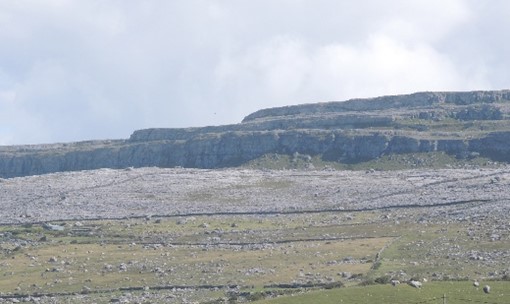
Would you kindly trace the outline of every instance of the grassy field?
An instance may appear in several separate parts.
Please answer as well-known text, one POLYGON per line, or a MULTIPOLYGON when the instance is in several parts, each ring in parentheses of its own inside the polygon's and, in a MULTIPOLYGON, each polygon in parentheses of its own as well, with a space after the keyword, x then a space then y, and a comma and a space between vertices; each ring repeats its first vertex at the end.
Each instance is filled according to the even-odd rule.
POLYGON ((435 303, 439 304, 446 303, 450 304, 479 303, 510 303, 510 282, 481 282, 491 285, 491 293, 487 294, 483 292, 481 287, 475 288, 471 282, 431 282, 425 284, 421 289, 417 289, 405 284, 401 284, 394 287, 390 285, 377 285, 361 287, 353 287, 336 289, 327 291, 317 291, 304 294, 278 298, 270 300, 258 301, 255 303, 280 304, 293 303, 291 304, 307 303, 336 304, 340 303, 349 304, 375 303, 382 304, 402 304, 435 303))
POLYGON ((248 168, 267 168, 279 170, 286 169, 292 169, 305 170, 310 169, 333 168, 339 170, 401 170, 421 168, 432 168, 436 169, 445 168, 486 167, 494 166, 494 162, 487 158, 478 156, 465 159, 459 159, 454 155, 450 155, 443 152, 431 152, 427 153, 414 153, 385 155, 375 159, 363 162, 351 163, 344 163, 324 160, 321 155, 310 156, 297 154, 293 156, 275 154, 265 155, 249 162, 242 166, 248 168))
MULTIPOLYGON (((128 291, 132 293, 171 293, 177 304, 181 295, 174 296, 184 287, 188 288, 187 300, 212 303, 232 299, 256 299, 274 295, 273 290, 294 296, 279 298, 268 303, 422 303, 420 299, 430 300, 430 303, 443 303, 439 300, 445 293, 449 303, 464 303, 457 299, 466 298, 485 303, 508 303, 510 282, 490 282, 494 292, 487 295, 471 286, 471 279, 488 279, 490 274, 508 268, 508 256, 492 254, 510 252, 507 232, 500 240, 486 240, 482 238, 495 223, 473 227, 470 222, 417 222, 421 211, 408 211, 398 220, 391 219, 386 212, 368 212, 270 215, 200 216, 73 222, 56 222, 65 230, 55 231, 44 229, 42 224, 0 226, 0 296, 57 294, 60 299, 70 301, 77 295, 83 296, 79 303, 106 303, 128 291), (404 284, 393 289, 387 282, 390 278, 406 280, 412 277, 430 280, 420 291, 404 284), (491 260, 474 260, 462 253, 471 251, 494 256, 491 260), (343 287, 325 291, 319 289, 328 287, 343 287), (462 282, 442 281, 446 279, 466 280, 462 282), (471 242, 476 236, 481 238, 478 242, 471 242), (303 291, 318 290, 302 295, 303 291)), ((147 303, 166 303, 170 300, 152 300, 147 303)))
MULTIPOLYGON (((0 232, 2 237, 0 263, 0 291, 4 294, 21 294, 25 295, 86 293, 113 294, 123 289, 181 286, 197 287, 207 285, 233 285, 245 290, 263 290, 267 286, 284 283, 315 284, 334 282, 340 272, 367 273, 378 251, 395 238, 389 237, 340 237, 330 226, 302 228, 307 223, 317 220, 317 216, 269 217, 199 217, 171 219, 139 219, 112 221, 96 221, 81 223, 59 222, 65 231, 50 231, 37 224, 21 226, 2 226, 0 232), (328 238, 326 231, 333 235, 328 238)), ((218 298, 218 291, 211 291, 206 296, 200 295, 199 300, 218 298)), ((339 233, 351 233, 347 229, 340 229, 339 233)))

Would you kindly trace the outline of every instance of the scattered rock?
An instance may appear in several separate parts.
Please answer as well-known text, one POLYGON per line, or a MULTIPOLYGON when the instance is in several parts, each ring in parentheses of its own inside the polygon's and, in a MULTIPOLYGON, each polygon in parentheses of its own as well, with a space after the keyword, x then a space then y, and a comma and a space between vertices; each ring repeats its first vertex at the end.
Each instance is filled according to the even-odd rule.
POLYGON ((419 281, 411 280, 410 282, 409 280, 409 285, 416 288, 420 288, 422 287, 422 283, 419 281))
POLYGON ((43 224, 43 228, 47 230, 54 231, 64 231, 65 229, 65 227, 64 226, 56 225, 48 223, 44 223, 46 224, 43 224))
POLYGON ((119 271, 123 272, 127 271, 128 267, 127 264, 123 263, 121 263, 118 268, 119 270, 119 271))
POLYGON ((483 288, 484 293, 488 294, 489 292, 490 294, 491 289, 492 288, 488 285, 485 285, 483 288))

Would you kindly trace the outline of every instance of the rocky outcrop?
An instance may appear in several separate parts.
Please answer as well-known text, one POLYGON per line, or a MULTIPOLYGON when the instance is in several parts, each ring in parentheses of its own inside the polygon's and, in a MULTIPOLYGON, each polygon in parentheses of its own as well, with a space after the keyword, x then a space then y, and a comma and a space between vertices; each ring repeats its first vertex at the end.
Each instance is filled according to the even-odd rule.
POLYGON ((200 168, 212 168, 236 166, 270 153, 283 154, 299 153, 322 157, 326 161, 352 163, 374 159, 382 155, 442 151, 463 158, 475 154, 503 161, 510 161, 510 90, 448 93, 419 93, 406 95, 292 106, 261 110, 247 116, 240 124, 180 129, 150 129, 135 131, 128 140, 94 141, 64 144, 0 147, 0 177, 13 177, 63 171, 71 171, 106 168, 144 167, 148 166, 169 167, 178 166, 200 168))
POLYGON ((426 108, 432 110, 439 107, 452 106, 466 106, 476 104, 492 104, 502 102, 508 102, 510 99, 510 90, 504 90, 500 91, 485 91, 463 92, 431 92, 417 93, 408 95, 386 96, 369 99, 355 99, 343 102, 334 102, 300 105, 261 110, 248 115, 242 122, 252 121, 258 119, 279 116, 304 115, 319 113, 346 112, 379 111, 403 109, 411 109, 413 110, 426 108))

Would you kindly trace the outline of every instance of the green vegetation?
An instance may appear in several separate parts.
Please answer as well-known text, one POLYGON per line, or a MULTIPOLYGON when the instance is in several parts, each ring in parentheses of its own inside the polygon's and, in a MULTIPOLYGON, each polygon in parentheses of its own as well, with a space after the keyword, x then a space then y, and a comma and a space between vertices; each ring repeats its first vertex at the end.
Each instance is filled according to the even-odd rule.
POLYGON ((417 289, 405 284, 401 284, 394 287, 390 285, 376 285, 361 287, 342 288, 329 291, 316 291, 301 295, 288 296, 270 300, 261 301, 256 303, 279 304, 283 304, 290 303, 294 304, 307 303, 336 304, 340 303, 345 304, 359 304, 363 303, 394 304, 443 303, 454 304, 477 303, 500 303, 502 304, 507 303, 510 296, 510 284, 505 282, 488 282, 491 287, 491 294, 485 294, 482 289, 473 287, 472 282, 466 281, 459 282, 435 282, 425 283, 421 289, 417 289))
POLYGON ((510 120, 474 120, 464 121, 451 118, 445 118, 440 120, 426 119, 405 119, 397 120, 392 128, 392 129, 403 130, 407 130, 433 132, 461 132, 467 135, 476 136, 480 136, 489 132, 500 131, 505 131, 509 129, 510 125, 510 120))
MULTIPOLYGON (((507 258, 495 259, 488 262, 470 260, 469 256, 458 254, 482 248, 486 252, 506 252, 510 250, 510 242, 483 240, 473 243, 466 233, 470 223, 432 223, 416 224, 415 218, 418 214, 409 213, 404 221, 392 221, 378 212, 359 212, 346 215, 333 213, 268 216, 197 216, 193 217, 132 219, 59 224, 65 227, 65 231, 50 231, 37 224, 21 226, 0 226, 0 287, 3 294, 18 294, 63 293, 70 297, 72 293, 86 293, 88 298, 82 302, 106 302, 125 288, 162 288, 176 286, 238 285, 240 289, 235 295, 222 290, 197 290, 191 298, 200 301, 211 301, 222 298, 259 300, 279 294, 294 296, 277 298, 274 303, 315 303, 358 303, 372 303, 374 299, 381 299, 389 303, 417 303, 419 299, 430 299, 447 294, 451 303, 462 295, 474 299, 491 299, 492 303, 501 303, 502 295, 508 295, 508 282, 491 282, 494 292, 484 298, 484 293, 471 291, 471 281, 458 282, 437 280, 471 280, 485 277, 489 273, 507 267, 507 258), (410 278, 427 278, 430 282, 419 291, 404 284, 393 289, 389 283, 392 279, 406 280, 410 278), (322 290, 299 296, 303 292, 318 288, 322 290)), ((479 226, 477 234, 484 235, 479 226)))
POLYGON ((376 159, 368 161, 355 163, 344 163, 340 162, 324 161, 321 155, 312 156, 302 155, 294 156, 274 154, 266 155, 251 161, 244 165, 246 168, 261 169, 265 168, 279 170, 287 169, 310 170, 329 168, 340 170, 379 170, 383 171, 390 170, 400 170, 426 168, 438 169, 443 168, 490 167, 496 166, 494 162, 487 158, 478 156, 474 156, 464 159, 459 159, 454 155, 450 155, 443 152, 432 152, 428 153, 419 153, 397 154, 384 155, 376 159))

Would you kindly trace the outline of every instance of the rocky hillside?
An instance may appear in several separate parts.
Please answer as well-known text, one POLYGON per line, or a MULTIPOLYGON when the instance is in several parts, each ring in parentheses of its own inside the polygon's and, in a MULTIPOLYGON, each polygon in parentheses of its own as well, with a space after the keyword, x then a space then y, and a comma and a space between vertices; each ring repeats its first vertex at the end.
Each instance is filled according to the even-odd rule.
POLYGON ((405 95, 291 106, 261 110, 247 116, 240 124, 180 129, 148 129, 135 131, 128 140, 93 141, 59 144, 0 147, 0 176, 5 178, 54 172, 109 168, 144 167, 148 166, 171 167, 213 168, 238 166, 267 155, 304 155, 327 162, 347 164, 359 163, 393 155, 441 152, 459 159, 483 158, 498 161, 510 161, 510 90, 497 91, 451 92, 428 92, 405 95))

